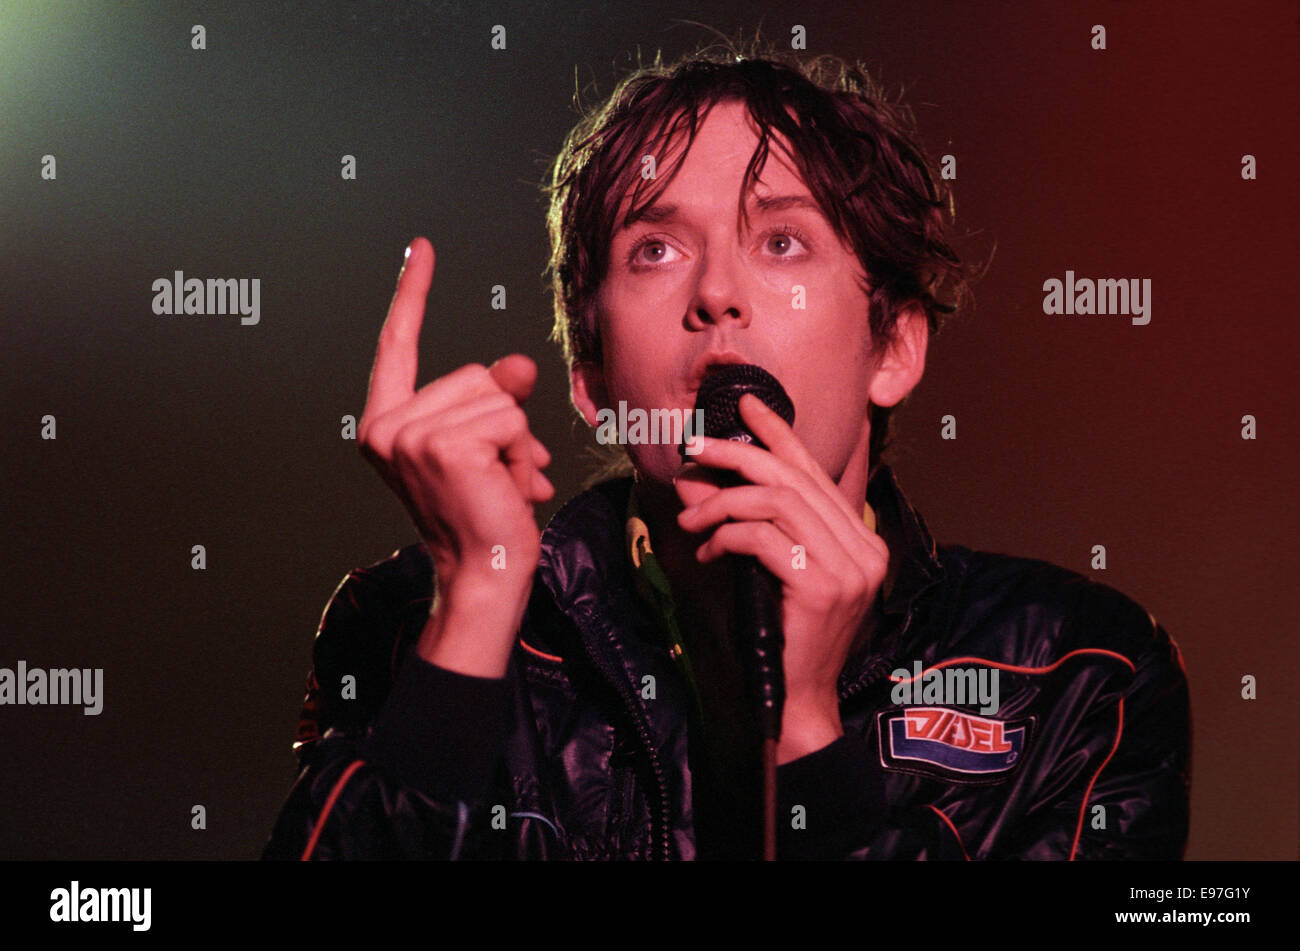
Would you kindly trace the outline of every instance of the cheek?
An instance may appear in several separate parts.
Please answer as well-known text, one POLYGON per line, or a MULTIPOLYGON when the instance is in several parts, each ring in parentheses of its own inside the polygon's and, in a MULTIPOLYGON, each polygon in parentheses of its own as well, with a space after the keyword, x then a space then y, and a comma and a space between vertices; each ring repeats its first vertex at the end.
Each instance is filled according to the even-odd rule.
POLYGON ((680 351, 691 342, 672 332, 662 319, 656 322, 654 314, 643 310, 638 314, 629 314, 623 319, 610 320, 603 328, 604 336, 605 376, 610 397, 616 404, 619 399, 626 400, 630 406, 637 405, 646 407, 670 405, 669 396, 680 387, 684 357, 680 351))
POLYGON ((801 393, 793 396, 796 402, 796 432, 812 454, 829 472, 844 465, 858 442, 867 416, 871 374, 868 363, 869 354, 862 345, 819 341, 813 352, 822 358, 801 374, 801 393))
POLYGON ((666 394, 671 371, 663 348, 653 346, 645 339, 612 340, 616 349, 608 351, 613 356, 606 362, 606 378, 609 397, 616 407, 618 400, 625 400, 630 407, 651 408, 666 404, 666 394))
POLYGON ((825 448, 837 443, 850 442, 855 439, 867 414, 867 389, 856 386, 834 386, 828 378, 816 384, 797 402, 796 432, 807 440, 815 439, 825 448))
POLYGON ((796 434, 819 465, 835 480, 840 478, 855 450, 863 439, 863 428, 867 416, 865 395, 860 403, 849 393, 832 394, 827 390, 810 399, 806 406, 800 408, 795 427, 796 434))

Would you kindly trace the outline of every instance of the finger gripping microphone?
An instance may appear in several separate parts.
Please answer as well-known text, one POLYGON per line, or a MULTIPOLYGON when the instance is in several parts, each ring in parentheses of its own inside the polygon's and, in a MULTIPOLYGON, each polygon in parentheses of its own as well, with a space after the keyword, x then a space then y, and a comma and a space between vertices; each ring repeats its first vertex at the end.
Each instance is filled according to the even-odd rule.
MULTIPOLYGON (((731 556, 735 610, 735 634, 750 694, 756 700, 764 739, 779 739, 785 693, 782 658, 784 642, 781 620, 781 583, 755 556, 731 556)), ((741 417, 738 405, 744 393, 752 393, 792 426, 794 421, 794 405, 777 379, 757 365, 726 365, 706 375, 697 394, 695 409, 702 412, 705 437, 747 442, 767 448, 749 429, 741 417)), ((739 475, 728 471, 730 485, 747 484, 739 475)), ((690 461, 684 442, 679 451, 685 460, 690 461)))

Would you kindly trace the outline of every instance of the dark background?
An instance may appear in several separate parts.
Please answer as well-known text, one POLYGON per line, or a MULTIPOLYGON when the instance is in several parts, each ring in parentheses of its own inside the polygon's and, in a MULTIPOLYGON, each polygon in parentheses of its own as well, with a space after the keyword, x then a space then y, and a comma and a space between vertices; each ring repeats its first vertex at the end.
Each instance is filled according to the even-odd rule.
POLYGON ((894 470, 939 540, 1051 560, 1119 588, 1150 610, 1181 644, 1192 688, 1195 748, 1190 859, 1297 857, 1296 369, 1297 55, 1300 9, 1295 2, 1203 3, 699 3, 586 3, 0 3, 0 400, 4 437, 0 508, 6 535, 0 616, 0 667, 104 667, 104 713, 90 718, 77 707, 0 707, 0 859, 254 858, 296 773, 291 747, 319 612, 344 574, 416 539, 404 510, 339 430, 343 414, 361 415, 373 350, 407 242, 424 233, 439 255, 421 346, 421 381, 519 349, 537 358, 542 372, 529 419, 554 456, 555 508, 582 484, 590 438, 570 407, 542 272, 547 252, 540 182, 575 113, 575 86, 593 103, 641 52, 674 58, 712 35, 677 18, 784 39, 802 23, 810 50, 861 59, 916 109, 927 149, 957 155, 958 249, 972 261, 997 253, 969 311, 932 342, 926 375, 903 414, 894 470), (1153 319, 1045 317, 1041 283, 1070 269, 1080 277, 1151 278, 1153 319), (262 319, 153 315, 151 282, 178 269, 193 277, 260 277, 262 319), (957 415, 958 440, 939 439, 939 418, 957 415), (491 285, 508 287, 508 310, 490 309, 491 285), (1106 545, 1108 569, 1089 571, 1092 545, 1106 545), (1241 180, 1241 156, 1257 156, 1259 180, 1241 180), (358 180, 340 179, 341 155, 357 156, 358 180), (191 570, 191 545, 207 546, 208 570, 191 570), (1258 678, 1258 700, 1240 699, 1242 675, 1258 678), (1240 439, 1242 415, 1257 417, 1259 439, 1240 439), (492 25, 506 26, 508 50, 489 48, 492 25), (207 50, 189 49, 194 23, 207 27, 207 50), (57 417, 58 440, 39 438, 43 415, 57 417), (57 181, 39 177, 44 154, 57 156, 57 181), (207 830, 190 829, 192 805, 207 807, 207 830), (1089 45, 1096 23, 1107 27, 1107 50, 1089 45))

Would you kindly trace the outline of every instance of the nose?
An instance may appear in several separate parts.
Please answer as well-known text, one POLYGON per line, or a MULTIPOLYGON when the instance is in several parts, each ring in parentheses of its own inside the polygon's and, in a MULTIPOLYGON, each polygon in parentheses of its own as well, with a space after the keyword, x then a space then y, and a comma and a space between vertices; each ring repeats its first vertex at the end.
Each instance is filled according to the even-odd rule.
POLYGON ((723 250, 711 250, 705 257, 694 297, 688 309, 685 322, 688 330, 699 331, 713 325, 732 325, 739 330, 748 327, 752 318, 752 306, 743 291, 743 284, 737 273, 738 265, 731 254, 723 250))

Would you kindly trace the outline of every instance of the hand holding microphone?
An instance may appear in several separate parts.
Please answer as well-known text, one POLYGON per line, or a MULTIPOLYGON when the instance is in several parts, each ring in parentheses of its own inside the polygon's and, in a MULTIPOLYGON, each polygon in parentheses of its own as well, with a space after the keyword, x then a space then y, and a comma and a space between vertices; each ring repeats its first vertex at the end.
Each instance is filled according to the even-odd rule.
MULTIPOLYGON (((753 555, 731 555, 735 603, 734 631, 747 681, 747 694, 756 701, 763 738, 777 740, 780 734, 785 695, 782 655, 784 643, 781 625, 781 587, 775 576, 753 555)), ((789 425, 794 425, 794 405, 778 381, 759 366, 732 363, 704 377, 696 397, 696 417, 703 416, 703 433, 706 437, 747 443, 762 449, 766 448, 741 418, 739 399, 748 392, 758 398, 789 425)), ((724 471, 723 485, 738 486, 747 484, 738 473, 724 471)), ((684 442, 681 449, 683 459, 689 459, 684 442)))
MULTIPOLYGON (((852 504, 794 433, 791 425, 754 393, 774 393, 767 378, 781 394, 780 385, 758 367, 728 366, 709 374, 701 388, 696 404, 705 410, 705 438, 700 452, 685 457, 705 468, 730 471, 733 484, 718 486, 684 474, 676 481, 677 491, 686 507, 677 518, 682 530, 706 536, 696 555, 704 563, 725 555, 753 556, 773 577, 780 587, 780 626, 785 642, 780 652, 785 698, 776 757, 779 765, 820 749, 843 735, 838 706, 837 680, 857 634, 885 578, 889 554, 885 542, 862 521, 861 501, 852 504), (735 394, 736 410, 754 443, 710 437, 710 409, 702 404, 715 389, 735 394)), ((726 414, 718 417, 726 427, 726 414)))

